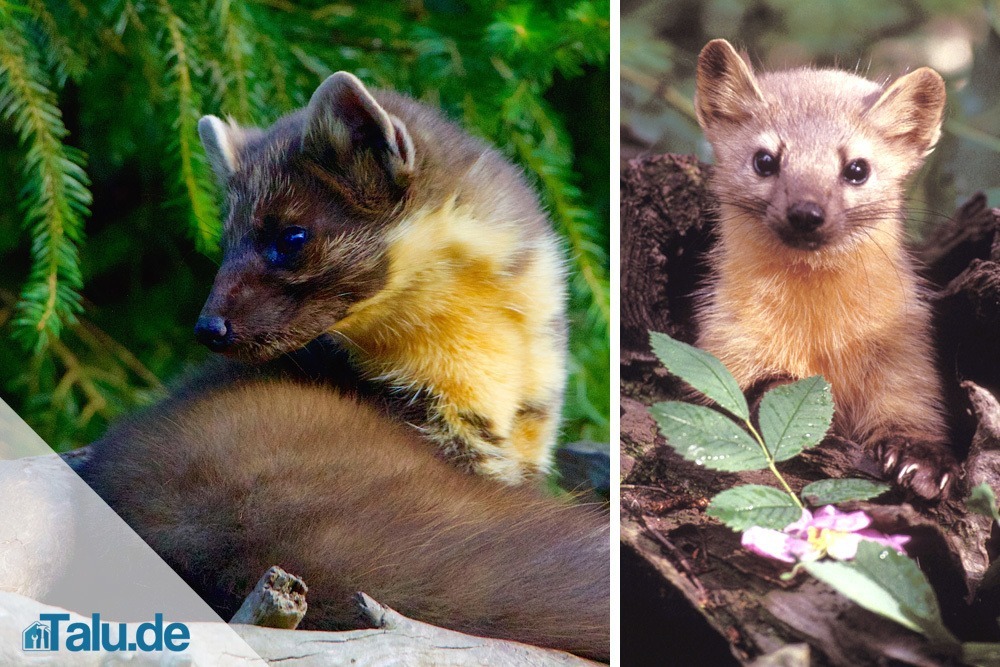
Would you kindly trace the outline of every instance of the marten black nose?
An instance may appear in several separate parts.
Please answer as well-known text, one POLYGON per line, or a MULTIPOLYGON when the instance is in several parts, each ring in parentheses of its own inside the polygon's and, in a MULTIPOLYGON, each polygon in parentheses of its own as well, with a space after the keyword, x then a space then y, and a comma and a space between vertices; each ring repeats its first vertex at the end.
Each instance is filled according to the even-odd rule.
POLYGON ((787 211, 787 218, 790 225, 796 230, 802 232, 811 232, 816 230, 823 224, 825 215, 823 210, 818 204, 811 202, 800 202, 789 207, 787 211))
POLYGON ((219 316, 200 316, 194 330, 196 338, 199 342, 214 351, 221 351, 230 345, 233 339, 233 334, 230 322, 219 316))

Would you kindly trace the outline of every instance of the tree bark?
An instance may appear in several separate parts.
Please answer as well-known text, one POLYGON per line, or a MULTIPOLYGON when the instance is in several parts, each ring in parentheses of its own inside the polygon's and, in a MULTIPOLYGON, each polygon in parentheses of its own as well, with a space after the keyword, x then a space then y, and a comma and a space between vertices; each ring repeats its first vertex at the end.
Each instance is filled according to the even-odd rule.
MULTIPOLYGON (((894 661, 916 665, 948 664, 956 658, 930 646, 922 637, 858 607, 804 574, 786 582, 779 577, 787 568, 742 550, 738 536, 703 512, 713 494, 741 483, 773 483, 769 472, 719 473, 688 463, 666 446, 647 410, 652 402, 682 398, 680 383, 668 375, 649 348, 648 331, 660 331, 690 343, 696 339, 694 291, 703 284, 709 270, 706 254, 712 243, 717 214, 706 187, 711 168, 692 157, 667 154, 630 161, 621 173, 622 305, 621 317, 622 605, 622 664, 705 664, 705 654, 718 656, 711 664, 812 664, 857 665, 894 661)), ((996 589, 979 588, 987 567, 997 557, 998 537, 988 518, 965 512, 964 499, 970 486, 984 481, 1000 490, 1000 405, 987 389, 1000 386, 1000 210, 989 210, 982 195, 972 198, 914 251, 932 290, 938 358, 945 379, 955 450, 964 460, 964 486, 955 499, 936 504, 910 504, 895 490, 876 501, 845 506, 870 512, 878 529, 912 535, 907 551, 918 560, 936 590, 946 623, 962 640, 997 641, 1000 600, 996 589)), ((822 445, 781 466, 794 490, 823 477, 880 477, 876 464, 858 444, 830 435, 822 445)))

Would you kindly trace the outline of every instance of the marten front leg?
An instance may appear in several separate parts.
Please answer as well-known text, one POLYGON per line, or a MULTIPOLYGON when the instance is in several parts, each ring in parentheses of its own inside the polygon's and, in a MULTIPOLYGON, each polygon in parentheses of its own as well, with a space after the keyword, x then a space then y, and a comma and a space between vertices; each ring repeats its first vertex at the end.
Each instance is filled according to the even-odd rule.
POLYGON ((899 435, 890 435, 876 441, 873 452, 883 472, 893 483, 910 491, 919 497, 929 500, 947 497, 958 474, 958 467, 948 443, 899 435))
POLYGON ((796 381, 796 378, 786 373, 779 373, 774 375, 770 375, 756 380, 748 386, 744 393, 746 399, 748 404, 752 422, 759 428, 759 408, 765 394, 776 387, 796 381))

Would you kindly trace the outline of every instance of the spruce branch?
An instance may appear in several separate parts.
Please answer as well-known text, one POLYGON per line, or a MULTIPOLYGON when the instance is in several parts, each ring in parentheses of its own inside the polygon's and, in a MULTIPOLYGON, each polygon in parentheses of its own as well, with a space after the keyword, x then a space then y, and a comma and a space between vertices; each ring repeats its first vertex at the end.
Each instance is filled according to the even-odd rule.
POLYGON ((253 123, 255 115, 251 100, 249 81, 256 76, 247 62, 255 56, 251 36, 257 33, 253 20, 242 3, 229 0, 216 0, 211 13, 214 24, 213 36, 221 45, 223 59, 221 63, 223 87, 221 91, 222 111, 242 124, 253 123))
POLYGON ((80 311, 79 290, 82 286, 79 264, 78 244, 82 241, 84 218, 89 212, 91 198, 83 153, 63 144, 62 140, 67 134, 49 78, 38 60, 37 52, 25 34, 22 23, 5 11, 0 14, 0 115, 11 122, 22 146, 26 148, 23 171, 25 182, 21 194, 26 228, 31 235, 32 266, 29 278, 22 291, 15 321, 15 335, 31 348, 40 351, 59 335, 64 324, 73 322, 75 313, 80 311))
POLYGON ((545 144, 540 145, 529 135, 514 129, 511 134, 518 157, 538 178, 557 224, 568 242, 576 276, 582 281, 582 291, 587 295, 591 306, 588 310, 596 315, 596 326, 605 329, 610 326, 610 308, 606 258, 599 244, 592 238, 596 225, 596 216, 579 204, 580 191, 572 183, 569 155, 561 153, 559 147, 567 143, 569 139, 560 139, 561 134, 553 122, 531 95, 522 93, 511 98, 526 107, 545 144))
POLYGON ((55 18, 42 0, 28 0, 28 6, 45 40, 39 51, 45 55, 49 71, 55 72, 57 85, 61 87, 65 82, 67 78, 77 79, 85 73, 86 64, 83 57, 71 46, 69 40, 62 32, 55 18))
POLYGON ((196 63, 187 35, 187 25, 180 16, 174 12, 168 0, 158 0, 158 14, 166 33, 168 70, 168 91, 175 95, 176 113, 173 127, 176 132, 175 141, 179 159, 181 184, 186 195, 190 216, 190 228, 199 251, 210 254, 217 252, 220 234, 218 212, 210 179, 207 175, 204 155, 200 151, 200 145, 197 133, 197 122, 201 114, 198 93, 194 86, 192 72, 196 63))

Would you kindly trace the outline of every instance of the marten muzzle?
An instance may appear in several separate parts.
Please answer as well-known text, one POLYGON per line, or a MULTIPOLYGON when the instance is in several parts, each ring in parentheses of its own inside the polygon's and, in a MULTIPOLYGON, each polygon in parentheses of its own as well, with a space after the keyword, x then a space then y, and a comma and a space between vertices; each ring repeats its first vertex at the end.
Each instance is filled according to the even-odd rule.
POLYGON ((785 218, 776 226, 776 232, 783 243, 790 247, 807 250, 815 250, 825 245, 831 241, 833 236, 831 226, 827 221, 827 216, 822 206, 812 201, 800 201, 791 204, 787 207, 785 218))
POLYGON ((232 325, 229 321, 218 315, 203 315, 198 318, 194 330, 197 341, 217 353, 223 351, 232 344, 234 337, 232 325))

